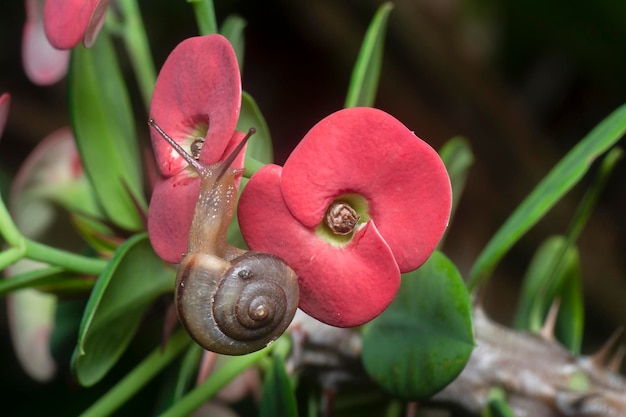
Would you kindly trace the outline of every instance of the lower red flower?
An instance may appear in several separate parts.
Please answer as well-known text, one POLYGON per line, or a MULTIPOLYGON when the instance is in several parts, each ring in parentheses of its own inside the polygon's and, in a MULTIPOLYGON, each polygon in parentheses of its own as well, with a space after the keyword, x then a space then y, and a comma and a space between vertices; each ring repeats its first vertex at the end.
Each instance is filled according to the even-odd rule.
POLYGON ((388 306, 399 288, 400 274, 418 268, 426 261, 441 239, 449 219, 451 204, 450 181, 443 163, 435 151, 395 118, 380 110, 369 108, 352 108, 339 111, 324 119, 311 129, 286 161, 284 168, 274 165, 267 166, 254 175, 247 185, 240 200, 238 212, 241 231, 250 248, 275 254, 285 260, 298 274, 300 286, 300 308, 315 318, 332 325, 343 327, 360 325, 374 318, 388 306))

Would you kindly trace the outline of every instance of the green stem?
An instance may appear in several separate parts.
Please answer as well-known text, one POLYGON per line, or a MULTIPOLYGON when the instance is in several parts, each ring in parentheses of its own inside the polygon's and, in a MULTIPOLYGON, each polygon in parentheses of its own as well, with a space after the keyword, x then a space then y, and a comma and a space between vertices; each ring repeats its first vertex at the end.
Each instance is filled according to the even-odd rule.
POLYGON ((19 274, 0 281, 0 296, 4 296, 8 293, 22 289, 52 283, 58 280, 58 274, 63 272, 63 268, 53 267, 45 267, 40 269, 19 274))
POLYGON ((158 347, 144 360, 128 374, 116 385, 81 415, 81 417, 98 417, 107 416, 111 414, 132 397, 163 369, 177 357, 185 348, 189 346, 190 340, 185 331, 179 331, 172 336, 164 349, 158 347))
POLYGON ((214 395, 229 382, 248 368, 254 365, 262 359, 266 357, 271 351, 271 347, 247 355, 234 357, 230 358, 227 362, 215 371, 203 384, 198 386, 177 402, 169 409, 159 416, 161 417, 184 417, 190 414, 214 395))
POLYGON ((61 267, 73 272, 92 275, 99 275, 107 264, 106 260, 82 256, 33 241, 23 236, 13 221, 8 210, 0 197, 0 233, 11 247, 0 253, 0 270, 10 265, 23 258, 27 258, 38 261, 61 267))
POLYGON ((43 262, 52 265, 61 267, 69 271, 92 275, 99 275, 104 269, 108 262, 103 259, 83 256, 45 245, 25 238, 24 241, 24 257, 34 260, 43 262))
POLYGON ((19 230, 15 224, 0 195, 0 233, 4 238, 9 245, 14 246, 19 246, 22 236, 19 230))
POLYGON ((24 257, 24 248, 19 246, 12 246, 5 250, 0 253, 0 271, 11 265, 24 257))
POLYGON ((616 164, 623 156, 623 151, 619 148, 613 148, 607 154, 602 161, 597 174, 592 185, 585 194, 580 204, 577 209, 566 234, 569 244, 573 244, 578 238, 586 224, 600 195, 604 190, 606 184, 616 164))
POLYGON ((132 63, 145 106, 148 110, 156 80, 156 73, 146 32, 137 2, 137 0, 125 0, 118 3, 124 16, 124 20, 123 41, 129 58, 132 63))
POLYGON ((218 33, 218 28, 214 9, 213 0, 188 0, 188 2, 192 4, 196 18, 200 34, 203 35, 218 33))

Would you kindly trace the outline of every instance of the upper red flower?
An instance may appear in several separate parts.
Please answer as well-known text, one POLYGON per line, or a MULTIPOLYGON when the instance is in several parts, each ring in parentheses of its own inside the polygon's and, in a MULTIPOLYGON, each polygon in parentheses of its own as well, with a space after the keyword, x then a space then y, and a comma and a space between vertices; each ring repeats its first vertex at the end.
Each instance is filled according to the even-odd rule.
POLYGON ((315 318, 332 325, 345 327, 363 324, 380 314, 391 302, 399 287, 401 273, 416 269, 426 261, 440 240, 448 223, 451 206, 451 186, 446 170, 437 153, 395 118, 380 110, 369 108, 352 108, 339 111, 325 118, 311 129, 289 157, 284 166, 268 165, 255 174, 248 183, 240 199, 238 212, 241 231, 250 248, 275 254, 285 260, 298 274, 300 287, 300 308, 315 318))
MULTIPOLYGON (((207 35, 184 40, 171 53, 161 69, 157 79, 150 108, 150 118, 154 119, 164 131, 183 147, 189 154, 196 154, 203 165, 209 165, 224 159, 241 141, 245 135, 235 131, 241 104, 241 81, 235 53, 228 40, 220 35, 207 35)), ((199 190, 200 182, 196 172, 183 159, 155 130, 151 129, 152 143, 161 177, 156 183, 151 199, 148 220, 148 229, 151 242, 157 254, 163 259, 172 263, 179 263, 187 247, 188 235, 199 190)), ((241 153, 232 165, 238 168, 242 168, 245 152, 241 153)))

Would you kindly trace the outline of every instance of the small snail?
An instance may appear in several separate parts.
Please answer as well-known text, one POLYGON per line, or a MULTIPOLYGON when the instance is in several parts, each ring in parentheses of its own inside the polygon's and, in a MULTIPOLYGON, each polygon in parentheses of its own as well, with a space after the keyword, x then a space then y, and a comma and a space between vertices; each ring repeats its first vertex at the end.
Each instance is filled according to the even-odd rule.
POLYGON ((281 335, 292 321, 298 304, 299 292, 296 273, 279 258, 270 254, 254 251, 245 251, 226 244, 227 228, 233 214, 236 195, 235 176, 242 172, 229 167, 249 138, 254 132, 253 128, 241 143, 225 160, 205 167, 164 132, 152 118, 148 123, 198 172, 201 181, 199 194, 189 234, 188 250, 180 263, 176 279, 175 302, 180 320, 193 339, 204 348, 219 353, 233 355, 242 355, 262 349, 281 335))

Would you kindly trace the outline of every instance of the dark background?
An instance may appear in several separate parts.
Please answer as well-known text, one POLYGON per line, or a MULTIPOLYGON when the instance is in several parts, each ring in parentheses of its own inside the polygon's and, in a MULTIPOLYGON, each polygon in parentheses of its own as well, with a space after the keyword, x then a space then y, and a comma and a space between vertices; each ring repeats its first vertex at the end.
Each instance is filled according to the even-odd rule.
MULTIPOLYGON (((595 2, 554 0, 467 1, 455 0, 397 0, 390 17, 380 89, 376 106, 394 115, 437 149, 450 138, 460 134, 470 141, 476 160, 444 249, 465 275, 491 235, 550 168, 600 120, 626 101, 626 2, 607 0, 595 2)), ((216 1, 219 21, 234 11, 247 20, 243 87, 256 99, 267 120, 275 141, 277 162, 281 164, 298 141, 319 119, 342 107, 352 67, 365 30, 381 1, 369 0, 264 1, 242 0, 230 2, 216 1)), ((620 325, 626 325, 626 220, 625 163, 620 163, 579 241, 583 267, 587 326, 584 352, 593 349, 620 325)), ((21 69, 20 46, 24 12, 22 1, 10 1, 0 5, 0 92, 10 91, 12 100, 7 127, 0 143, 0 183, 4 196, 13 175, 32 147, 53 130, 68 124, 65 81, 44 89, 29 82, 21 69)), ((485 301, 490 314, 504 323, 511 322, 521 279, 534 250, 547 236, 564 232, 585 188, 580 185, 511 251, 488 284, 485 301)), ((158 67, 178 41, 197 33, 191 7, 184 1, 140 1, 158 67)), ((19 402, 31 398, 67 395, 67 375, 58 377, 50 386, 39 386, 30 381, 16 365, 3 316, 6 307, 0 301, 0 396, 19 402)), ((146 116, 137 99, 138 132, 142 140, 147 140, 146 116)))

